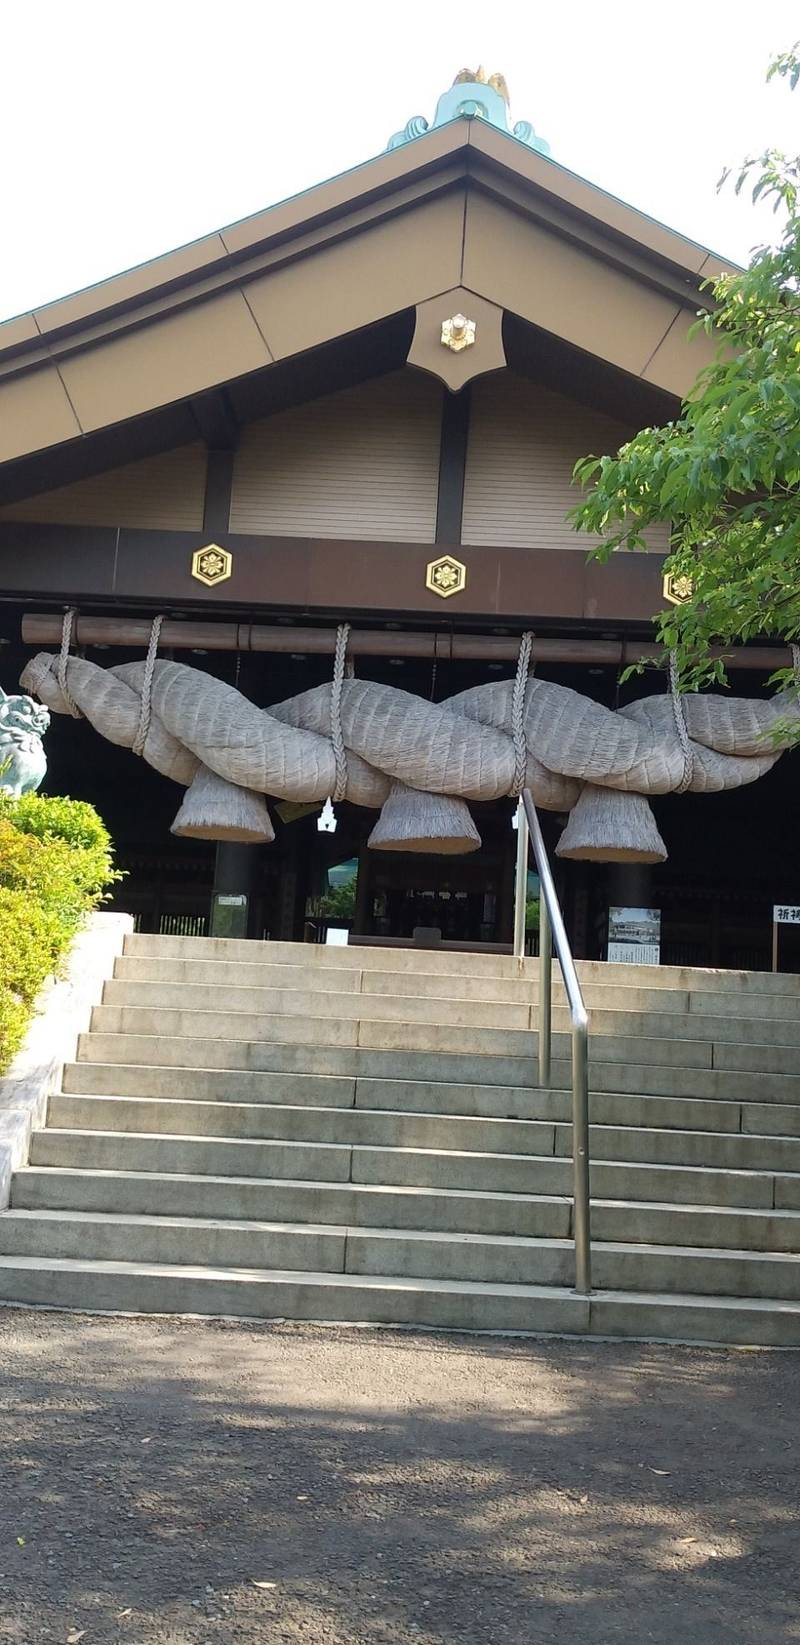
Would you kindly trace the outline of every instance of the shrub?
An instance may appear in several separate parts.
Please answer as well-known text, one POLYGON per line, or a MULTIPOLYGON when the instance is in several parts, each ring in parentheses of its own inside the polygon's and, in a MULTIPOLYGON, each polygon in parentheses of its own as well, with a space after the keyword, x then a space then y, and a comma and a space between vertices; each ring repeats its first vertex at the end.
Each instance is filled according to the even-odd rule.
POLYGON ((21 1042, 40 986, 57 967, 86 914, 104 900, 106 885, 121 877, 113 868, 110 836, 91 806, 67 799, 29 795, 17 800, 0 794, 0 1072, 5 1068, 21 1042))
POLYGON ((116 876, 113 869, 111 840, 104 823, 90 804, 57 796, 47 797, 31 794, 15 799, 0 793, 0 821, 7 820, 22 833, 42 841, 60 840, 73 849, 86 852, 83 867, 85 882, 90 887, 94 876, 98 893, 116 876))
POLYGON ((30 1006, 3 989, 0 989, 0 1044, 4 1061, 0 1064, 0 1069, 6 1066, 19 1048, 24 1037, 30 1014, 30 1006))

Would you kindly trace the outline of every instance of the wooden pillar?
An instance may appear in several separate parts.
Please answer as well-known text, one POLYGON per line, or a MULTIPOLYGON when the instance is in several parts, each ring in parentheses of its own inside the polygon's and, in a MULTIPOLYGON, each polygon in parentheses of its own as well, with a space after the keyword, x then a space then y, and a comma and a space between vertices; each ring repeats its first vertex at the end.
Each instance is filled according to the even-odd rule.
POLYGON ((609 907, 649 907, 652 893, 652 868, 650 864, 636 863, 614 863, 609 866, 607 886, 609 907))
MULTIPOLYGON (((648 908, 652 906, 652 865, 637 863, 614 863, 609 866, 607 880, 607 906, 606 941, 608 932, 608 912, 611 907, 632 908, 648 908)), ((603 948, 603 954, 607 957, 607 948, 603 948)))
POLYGON ((239 437, 239 426, 224 391, 218 390, 191 400, 190 407, 207 446, 207 458, 203 528, 208 537, 224 536, 229 532, 234 459, 239 437))
POLYGON ((470 388, 466 387, 457 394, 445 390, 442 412, 438 492, 435 537, 436 544, 458 546, 461 541, 461 533, 470 407, 470 388))
POLYGON ((234 454, 232 449, 209 449, 207 455, 207 465, 203 528, 208 537, 215 537, 227 534, 229 530, 234 454))
POLYGON ((232 842, 218 842, 216 849, 215 868, 212 901, 212 918, 217 896, 243 896, 247 898, 246 911, 245 933, 249 938, 255 935, 255 920, 261 846, 232 842))

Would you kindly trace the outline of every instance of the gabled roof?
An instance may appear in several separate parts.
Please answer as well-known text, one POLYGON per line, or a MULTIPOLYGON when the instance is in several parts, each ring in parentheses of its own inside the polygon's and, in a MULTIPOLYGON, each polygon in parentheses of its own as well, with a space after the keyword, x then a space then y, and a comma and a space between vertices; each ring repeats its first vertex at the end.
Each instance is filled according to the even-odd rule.
POLYGON ((711 353, 705 336, 687 340, 702 281, 725 266, 722 259, 608 195, 484 120, 460 117, 297 197, 100 284, 0 325, 0 464, 7 464, 207 394, 401 313, 416 312, 418 336, 409 358, 449 380, 437 330, 454 306, 481 300, 486 323, 469 358, 467 377, 502 364, 502 320, 507 313, 670 395, 684 394, 711 353))

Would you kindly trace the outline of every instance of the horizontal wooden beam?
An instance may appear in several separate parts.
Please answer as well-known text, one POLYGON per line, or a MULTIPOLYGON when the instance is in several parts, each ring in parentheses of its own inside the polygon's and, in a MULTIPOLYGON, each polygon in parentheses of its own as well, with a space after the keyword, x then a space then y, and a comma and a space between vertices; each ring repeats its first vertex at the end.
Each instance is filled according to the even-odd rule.
MULTIPOLYGON (((337 629, 245 623, 165 620, 160 635, 161 649, 329 655, 335 651, 337 629)), ((519 649, 519 636, 426 631, 372 630, 353 628, 349 640, 349 654, 445 660, 516 661, 519 649)), ((659 645, 638 640, 583 639, 579 637, 556 638, 543 636, 534 641, 534 655, 539 661, 622 668, 641 659, 651 661, 661 656, 659 645)), ((73 642, 80 646, 147 647, 152 625, 148 619, 78 616, 73 632, 73 642)), ((729 668, 771 672, 790 663, 789 648, 764 646, 712 651, 712 656, 724 655, 729 668)), ((27 613, 22 620, 22 640, 36 646, 60 644, 62 628, 61 618, 51 613, 27 613)))
POLYGON ((214 532, 212 541, 232 553, 231 576, 223 583, 206 588, 192 576, 193 553, 209 545, 209 535, 195 531, 51 525, 0 521, 0 593, 27 606, 57 601, 83 608, 112 601, 121 615, 133 605, 188 618, 272 621, 287 612, 307 621, 315 613, 329 623, 342 611, 365 627, 382 621, 423 622, 430 628, 468 625, 488 632, 496 625, 515 629, 589 626, 587 632, 649 631, 655 612, 663 608, 662 559, 657 553, 614 555, 607 564, 588 559, 581 548, 519 548, 351 539, 321 539, 214 532), (466 567, 466 587, 447 605, 426 586, 430 561, 449 550, 466 567))

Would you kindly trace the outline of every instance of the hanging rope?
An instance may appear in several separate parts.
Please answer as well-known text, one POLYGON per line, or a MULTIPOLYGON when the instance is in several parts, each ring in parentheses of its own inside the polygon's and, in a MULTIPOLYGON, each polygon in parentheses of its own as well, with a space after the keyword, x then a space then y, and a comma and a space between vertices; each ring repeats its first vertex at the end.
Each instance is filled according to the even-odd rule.
POLYGON ((131 747, 134 754, 142 756, 150 727, 152 707, 152 684, 161 628, 164 618, 160 615, 155 617, 152 624, 145 665, 139 719, 136 733, 131 747))
POLYGON ((348 775, 346 751, 341 722, 341 705, 342 687, 345 671, 347 646, 350 632, 350 625, 346 623, 338 626, 337 633, 330 706, 331 730, 331 738, 335 761, 336 778, 333 793, 331 797, 334 803, 343 800, 346 792, 348 775))
POLYGON ((679 688, 677 661, 674 652, 670 652, 669 662, 669 677, 671 701, 676 730, 684 758, 684 774, 675 792, 684 793, 690 787, 694 773, 694 758, 686 721, 684 706, 679 688))
POLYGON ((57 678, 59 687, 67 707, 68 711, 73 718, 78 719, 85 717, 75 702, 69 690, 67 682, 67 666, 72 637, 73 626, 78 613, 76 608, 70 608, 65 611, 62 623, 62 631, 60 651, 57 668, 57 678))
POLYGON ((512 785, 509 791, 512 798, 519 798, 525 784, 528 754, 525 730, 526 695, 532 655, 533 631, 526 631, 521 638, 516 674, 512 696, 511 719, 511 730, 514 749, 514 771, 512 785))

